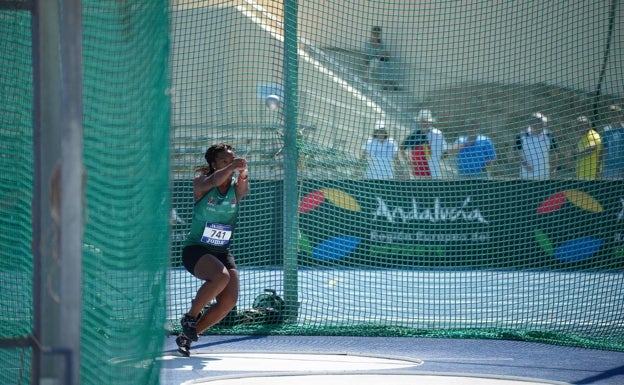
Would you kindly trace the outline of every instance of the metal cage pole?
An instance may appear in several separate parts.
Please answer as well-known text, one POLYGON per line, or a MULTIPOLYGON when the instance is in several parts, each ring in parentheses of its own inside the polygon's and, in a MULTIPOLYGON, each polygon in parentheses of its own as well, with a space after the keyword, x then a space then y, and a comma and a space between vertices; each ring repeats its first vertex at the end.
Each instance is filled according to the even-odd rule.
POLYGON ((33 343, 34 351, 31 368, 31 384, 80 384, 80 361, 82 258, 83 151, 82 130, 82 9, 80 0, 41 1, 36 0, 32 2, 33 102, 34 190, 33 195, 33 306, 34 320, 33 343), (50 279, 51 285, 43 284, 50 279))
POLYGON ((33 234, 33 354, 31 365, 31 385, 37 385, 46 381, 55 381, 62 375, 61 364, 55 356, 43 354, 49 347, 56 344, 56 332, 59 323, 57 307, 50 294, 51 290, 58 290, 54 279, 48 287, 45 282, 53 269, 52 255, 56 251, 54 241, 48 238, 53 225, 50 213, 51 209, 50 199, 51 189, 50 183, 54 166, 59 159, 60 89, 60 60, 58 47, 60 43, 58 2, 34 0, 32 15, 33 114, 33 143, 34 167, 32 220, 33 234))
POLYGON ((284 253, 284 298, 286 306, 286 319, 290 322, 295 322, 297 318, 298 306, 298 267, 297 254, 298 232, 298 160, 299 156, 297 144, 297 117, 298 65, 297 14, 298 0, 284 0, 284 115, 285 119, 284 126, 284 153, 285 157, 283 183, 283 231, 284 253))
POLYGON ((71 384, 80 384, 80 351, 82 308, 82 257, 84 189, 83 180, 83 127, 82 90, 82 11, 81 0, 61 0, 60 34, 61 38, 61 141, 60 145, 61 157, 61 174, 60 181, 61 195, 60 254, 61 258, 60 275, 60 318, 62 326, 59 331, 61 347, 65 348, 70 352, 68 368, 72 371, 67 374, 71 384))

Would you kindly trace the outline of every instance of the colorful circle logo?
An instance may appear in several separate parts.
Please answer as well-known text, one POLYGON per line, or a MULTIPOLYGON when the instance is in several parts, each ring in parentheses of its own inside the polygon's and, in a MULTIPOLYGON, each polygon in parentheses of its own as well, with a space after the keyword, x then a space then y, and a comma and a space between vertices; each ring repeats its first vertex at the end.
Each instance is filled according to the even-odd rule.
MULTIPOLYGON (((536 240, 543 251, 549 256, 563 262, 578 262, 589 258, 595 254, 604 244, 603 240, 593 236, 583 236, 565 240, 556 244, 551 239, 545 231, 541 229, 534 230, 536 240)), ((594 214, 600 214, 603 210, 603 206, 593 197, 589 194, 579 190, 565 190, 549 196, 540 203, 537 209, 538 216, 545 216, 560 210, 568 203, 572 205, 583 212, 594 214)))
MULTIPOLYGON (((302 252, 311 254, 315 259, 323 261, 334 261, 342 259, 349 255, 358 247, 361 242, 360 238, 347 234, 339 234, 323 241, 313 246, 309 238, 301 232, 299 232, 299 248, 302 252)), ((328 188, 322 188, 305 195, 299 204, 298 211, 301 214, 309 213, 315 210, 325 201, 336 207, 352 212, 361 212, 361 208, 357 201, 350 195, 340 190, 328 188)))

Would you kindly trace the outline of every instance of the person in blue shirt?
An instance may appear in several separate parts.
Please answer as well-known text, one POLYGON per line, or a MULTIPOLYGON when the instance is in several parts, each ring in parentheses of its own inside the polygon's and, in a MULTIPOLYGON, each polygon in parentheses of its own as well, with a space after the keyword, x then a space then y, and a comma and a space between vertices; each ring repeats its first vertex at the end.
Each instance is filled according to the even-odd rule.
POLYGON ((456 165, 459 178, 477 179, 489 179, 489 167, 497 158, 493 142, 490 138, 484 135, 477 135, 473 137, 461 137, 457 140, 458 144, 464 143, 458 152, 456 165))
POLYGON ((608 125, 604 127, 601 135, 602 139, 602 152, 603 156, 602 163, 602 178, 606 179, 619 180, 624 179, 624 112, 620 105, 610 105, 608 112, 608 125))

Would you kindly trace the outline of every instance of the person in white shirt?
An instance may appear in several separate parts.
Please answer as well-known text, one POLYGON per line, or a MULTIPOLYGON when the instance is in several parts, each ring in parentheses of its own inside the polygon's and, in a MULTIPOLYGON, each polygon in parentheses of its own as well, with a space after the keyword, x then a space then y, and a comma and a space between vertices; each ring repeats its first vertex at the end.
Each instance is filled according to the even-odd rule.
POLYGON ((363 162, 367 162, 367 169, 364 175, 366 179, 394 179, 393 165, 397 160, 399 151, 398 146, 392 138, 390 138, 384 122, 380 121, 375 124, 373 136, 366 141, 362 148, 361 158, 363 162))
POLYGON ((520 179, 533 179, 544 180, 551 178, 551 156, 551 152, 555 151, 557 147, 554 139, 550 134, 546 126, 548 121, 547 117, 540 113, 532 113, 527 130, 516 137, 516 150, 518 151, 521 165, 520 170, 520 179))
POLYGON ((458 150, 463 144, 458 143, 449 145, 443 133, 440 129, 434 127, 433 125, 436 121, 430 110, 424 109, 419 111, 416 119, 422 129, 426 132, 428 147, 427 159, 432 180, 433 179, 439 179, 445 177, 442 168, 442 160, 449 152, 458 150))

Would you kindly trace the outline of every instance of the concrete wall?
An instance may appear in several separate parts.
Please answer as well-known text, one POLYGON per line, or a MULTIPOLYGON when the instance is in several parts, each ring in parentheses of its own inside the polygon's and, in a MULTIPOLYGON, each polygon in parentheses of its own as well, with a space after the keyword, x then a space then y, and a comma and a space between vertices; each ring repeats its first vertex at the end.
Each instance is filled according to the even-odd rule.
MULTIPOLYGON (((243 8, 210 6, 189 9, 179 8, 173 12, 171 53, 172 77, 173 130, 178 142, 200 140, 208 144, 217 140, 228 140, 260 159, 279 149, 280 143, 271 127, 279 125, 282 120, 282 111, 267 112, 264 101, 257 94, 258 85, 283 84, 283 44, 276 32, 257 22, 243 8)), ((363 142, 370 133, 375 121, 383 117, 383 111, 375 104, 305 54, 299 57, 299 124, 310 128, 304 133, 307 141, 343 152, 350 157, 358 156, 363 142)), ((191 161, 201 162, 201 157, 195 156, 191 161)), ((191 149, 198 155, 204 149, 191 149)))
MULTIPOLYGON (((608 35, 610 1, 584 0, 567 1, 555 0, 460 1, 454 0, 421 1, 391 0, 368 1, 356 0, 331 1, 323 0, 301 0, 299 9, 301 35, 321 46, 333 46, 345 48, 362 48, 372 25, 382 25, 386 42, 403 63, 413 88, 431 90, 462 81, 474 81, 530 84, 541 83, 592 92, 596 89, 608 35)), ((609 61, 602 90, 604 94, 624 96, 624 45, 623 32, 624 2, 619 2, 609 61)))

